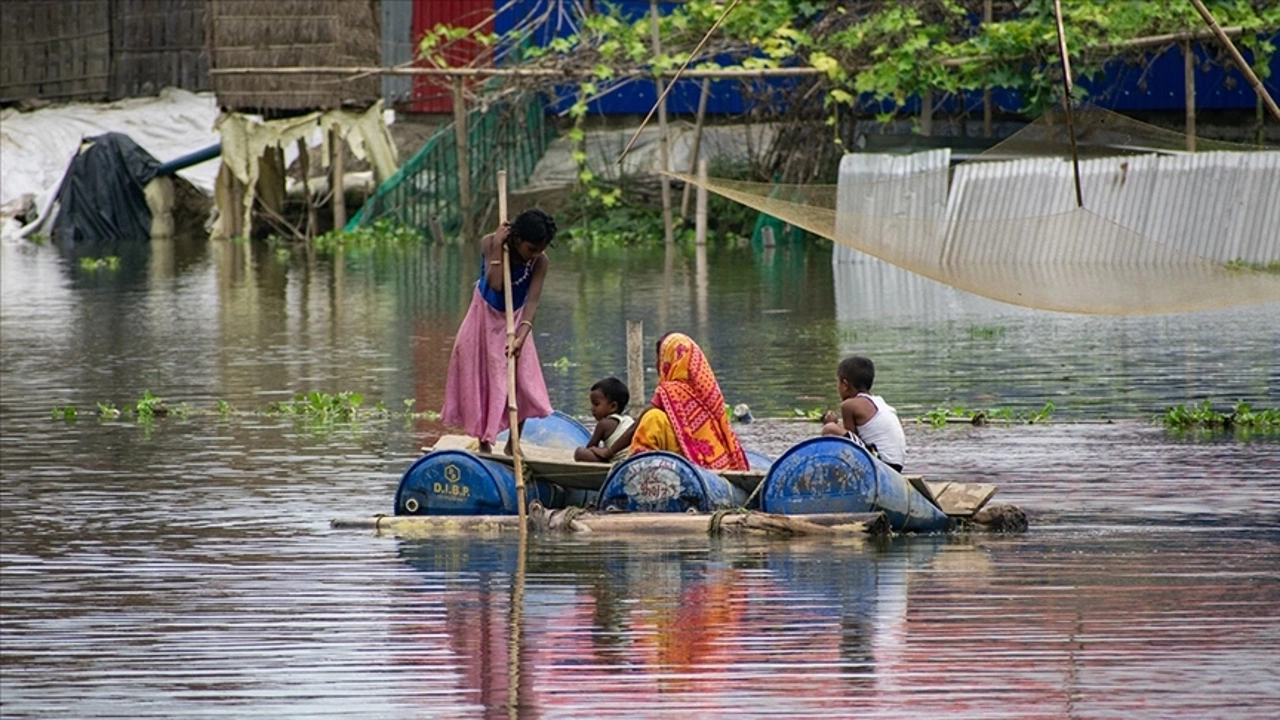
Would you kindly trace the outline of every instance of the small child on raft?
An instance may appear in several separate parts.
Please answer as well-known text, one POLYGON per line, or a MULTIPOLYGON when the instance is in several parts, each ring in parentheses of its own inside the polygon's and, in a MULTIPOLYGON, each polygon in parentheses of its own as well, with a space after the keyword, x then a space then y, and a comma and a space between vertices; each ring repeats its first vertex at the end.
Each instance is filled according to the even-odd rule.
POLYGON ((589 398, 592 414, 596 421, 595 429, 586 447, 576 448, 573 459, 582 462, 609 462, 622 459, 627 455, 630 439, 626 437, 626 442, 621 441, 634 423, 634 419, 623 413, 630 400, 629 390, 619 378, 608 377, 591 386, 589 398))
POLYGON ((837 369, 838 391, 841 398, 840 419, 829 411, 824 418, 823 435, 840 435, 859 441, 886 464, 899 472, 903 471, 906 449, 905 434, 895 409, 886 403, 881 396, 869 394, 875 379, 875 365, 868 357, 850 356, 841 361, 837 369))

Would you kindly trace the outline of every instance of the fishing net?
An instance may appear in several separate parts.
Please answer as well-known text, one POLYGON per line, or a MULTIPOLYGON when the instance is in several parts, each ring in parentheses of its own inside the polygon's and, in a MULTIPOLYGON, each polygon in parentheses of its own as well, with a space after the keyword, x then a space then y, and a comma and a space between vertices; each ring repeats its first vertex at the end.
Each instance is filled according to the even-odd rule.
MULTIPOLYGON (((837 185, 773 185, 712 178, 705 183, 708 190, 922 276, 971 293, 1020 306, 1063 312, 1120 315, 1170 313, 1280 301, 1280 151, 1198 139, 1195 153, 1186 152, 1186 137, 1100 108, 1074 112, 1083 206, 1077 205, 1070 141, 1063 112, 1051 112, 973 159, 952 166, 949 149, 903 155, 852 153, 843 156, 837 185)), ((694 176, 675 175, 696 185, 694 176)))

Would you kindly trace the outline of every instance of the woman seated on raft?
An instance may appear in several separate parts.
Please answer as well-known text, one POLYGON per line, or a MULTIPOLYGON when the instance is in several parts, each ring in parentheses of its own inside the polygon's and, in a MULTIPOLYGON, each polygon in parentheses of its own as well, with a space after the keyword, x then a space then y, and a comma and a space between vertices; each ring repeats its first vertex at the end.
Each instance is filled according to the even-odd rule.
POLYGON ((658 450, 680 454, 698 466, 713 470, 749 470, 747 457, 726 417, 723 395, 713 372, 699 346, 689 337, 680 333, 669 333, 658 341, 658 360, 659 384, 651 401, 642 411, 639 419, 630 430, 629 455, 658 450))

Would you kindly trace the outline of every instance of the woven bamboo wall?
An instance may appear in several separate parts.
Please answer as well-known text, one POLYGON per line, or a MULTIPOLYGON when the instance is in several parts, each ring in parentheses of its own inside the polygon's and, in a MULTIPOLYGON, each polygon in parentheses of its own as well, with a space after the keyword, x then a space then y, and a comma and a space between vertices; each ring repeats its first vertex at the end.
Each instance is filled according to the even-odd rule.
POLYGON ((204 49, 206 0, 6 0, 0 3, 0 103, 29 99, 62 100, 104 100, 155 94, 168 85, 194 91, 209 89, 208 62, 204 49))
POLYGON ((0 5, 0 103, 32 98, 97 100, 108 98, 110 69, 110 3, 99 0, 66 0, 62 3, 43 0, 4 0, 0 5))
MULTIPOLYGON (((216 69, 246 67, 299 67, 378 66, 381 61, 380 32, 380 9, 378 0, 275 0, 268 2, 245 0, 209 0, 211 67, 216 69)), ((368 107, 382 96, 379 76, 350 79, 319 75, 233 75, 213 77, 213 86, 221 107, 228 110, 277 114, 343 107, 368 107)))
POLYGON ((208 56, 205 50, 205 29, 208 0, 112 0, 112 51, 111 94, 113 98, 151 95, 168 86, 197 91, 210 90, 208 56))

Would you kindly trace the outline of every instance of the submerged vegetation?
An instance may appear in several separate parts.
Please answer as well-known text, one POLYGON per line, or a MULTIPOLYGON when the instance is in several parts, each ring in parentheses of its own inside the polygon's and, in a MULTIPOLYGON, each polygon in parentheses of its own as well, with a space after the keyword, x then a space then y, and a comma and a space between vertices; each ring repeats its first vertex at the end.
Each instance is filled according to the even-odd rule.
POLYGON ((1249 270, 1273 274, 1280 274, 1280 260, 1274 260, 1267 263, 1249 262, 1242 259, 1237 259, 1225 264, 1229 270, 1249 270))
MULTIPOLYGON (((401 418, 434 420, 439 419, 439 413, 432 411, 414 412, 416 401, 410 397, 403 400, 403 411, 390 411, 381 401, 368 408, 363 406, 364 397, 359 393, 346 391, 337 393, 315 391, 296 395, 290 400, 270 403, 260 411, 238 411, 225 400, 218 400, 209 408, 204 410, 193 408, 184 402, 173 408, 148 390, 144 390, 142 397, 133 403, 119 406, 112 402, 98 402, 91 414, 101 420, 135 419, 139 424, 151 424, 156 418, 173 417, 214 416, 223 420, 236 416, 256 416, 283 417, 318 425, 332 425, 353 423, 363 420, 401 418)), ((81 413, 75 406, 54 406, 51 411, 52 419, 70 422, 80 419, 81 413)))
POLYGON ((103 270, 110 271, 114 271, 119 269, 121 264, 120 258, 116 256, 108 256, 100 258, 83 257, 79 261, 79 266, 81 270, 88 272, 95 272, 103 270))

